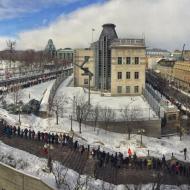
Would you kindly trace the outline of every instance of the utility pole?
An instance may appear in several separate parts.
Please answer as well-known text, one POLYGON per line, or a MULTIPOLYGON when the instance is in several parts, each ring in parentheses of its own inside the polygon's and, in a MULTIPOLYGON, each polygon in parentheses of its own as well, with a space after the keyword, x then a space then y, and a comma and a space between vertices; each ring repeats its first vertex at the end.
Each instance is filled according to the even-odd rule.
POLYGON ((96 29, 92 28, 92 44, 93 42, 93 33, 95 30, 96 29))
POLYGON ((90 85, 91 77, 89 73, 89 81, 88 85, 89 83, 88 88, 89 92, 88 93, 88 103, 90 106, 90 85))
POLYGON ((72 115, 70 115, 71 124, 71 128, 70 131, 73 131, 72 126, 72 115))

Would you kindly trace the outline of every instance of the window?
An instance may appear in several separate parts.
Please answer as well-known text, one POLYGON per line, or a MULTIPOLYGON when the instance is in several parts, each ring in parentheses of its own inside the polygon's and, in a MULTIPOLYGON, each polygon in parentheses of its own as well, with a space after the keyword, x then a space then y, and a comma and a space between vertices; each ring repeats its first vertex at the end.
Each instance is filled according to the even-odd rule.
POLYGON ((139 72, 135 72, 134 74, 134 78, 137 79, 139 79, 139 72))
POLYGON ((131 64, 131 59, 132 58, 128 57, 126 59, 126 64, 131 64))
POLYGON ((130 79, 130 72, 126 72, 126 79, 130 79))
POLYGON ((122 57, 118 57, 118 64, 122 64, 122 57))
POLYGON ((88 79, 84 79, 84 85, 88 85, 88 79))
POLYGON ((130 86, 126 86, 126 93, 130 93, 130 86))
POLYGON ((122 93, 122 86, 117 86, 117 91, 118 93, 122 93))
POLYGON ((169 121, 176 120, 176 114, 172 114, 168 116, 168 119, 169 121))
POLYGON ((91 56, 84 56, 84 61, 87 61, 88 64, 88 61, 90 57, 91 56))
POLYGON ((135 64, 139 64, 139 57, 135 57, 135 64))
POLYGON ((118 79, 122 79, 122 72, 118 72, 118 79))
POLYGON ((139 91, 139 86, 134 86, 134 93, 138 93, 139 91))

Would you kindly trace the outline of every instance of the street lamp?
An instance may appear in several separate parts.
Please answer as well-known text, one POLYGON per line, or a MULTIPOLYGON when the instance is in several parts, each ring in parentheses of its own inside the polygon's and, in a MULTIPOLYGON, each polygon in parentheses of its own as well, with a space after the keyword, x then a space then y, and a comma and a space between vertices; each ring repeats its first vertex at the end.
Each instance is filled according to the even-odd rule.
POLYGON ((73 131, 72 126, 72 118, 73 120, 72 115, 69 116, 69 117, 71 121, 71 126, 70 131, 72 132, 73 131))
POLYGON ((141 148, 143 143, 142 140, 142 136, 144 132, 145 134, 145 130, 143 129, 139 129, 138 131, 139 135, 140 133, 141 139, 140 138, 141 148))
POLYGON ((48 159, 47 166, 50 172, 52 171, 52 160, 50 151, 54 149, 54 148, 51 144, 47 144, 47 142, 44 146, 44 149, 48 151, 48 159))
POLYGON ((21 105, 19 103, 17 110, 19 117, 19 124, 21 124, 21 105))

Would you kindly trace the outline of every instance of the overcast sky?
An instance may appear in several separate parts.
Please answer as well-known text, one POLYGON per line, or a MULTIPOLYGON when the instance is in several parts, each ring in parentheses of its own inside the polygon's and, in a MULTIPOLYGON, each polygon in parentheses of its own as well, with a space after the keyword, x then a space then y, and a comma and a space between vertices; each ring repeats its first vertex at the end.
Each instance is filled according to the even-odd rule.
POLYGON ((94 40, 98 39, 104 23, 115 23, 117 33, 120 38, 128 38, 132 37, 141 38, 144 34, 148 48, 149 47, 161 48, 170 50, 177 49, 182 49, 183 44, 186 43, 186 49, 190 49, 190 25, 189 23, 190 13, 189 9, 190 5, 190 0, 33 0, 29 1, 23 0, 12 0, 0 0, 0 50, 6 47, 6 39, 16 39, 17 43, 17 49, 44 49, 48 39, 52 38, 56 48, 62 48, 69 47, 73 48, 84 47, 88 47, 92 40, 92 28, 94 28, 94 40))

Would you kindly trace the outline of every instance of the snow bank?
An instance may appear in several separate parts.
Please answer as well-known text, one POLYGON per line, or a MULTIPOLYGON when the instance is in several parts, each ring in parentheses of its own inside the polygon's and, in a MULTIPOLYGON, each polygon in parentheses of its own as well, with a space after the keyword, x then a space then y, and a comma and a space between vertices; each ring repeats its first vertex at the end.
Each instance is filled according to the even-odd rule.
MULTIPOLYGON (((54 175, 51 173, 46 173, 44 169, 46 168, 47 164, 47 160, 42 158, 40 158, 21 150, 13 148, 5 144, 0 141, 0 155, 5 155, 8 157, 7 158, 11 156, 15 161, 17 164, 19 160, 21 160, 26 163, 27 163, 24 168, 19 168, 19 171, 23 172, 28 175, 33 176, 34 176, 39 179, 40 179, 56 190, 58 190, 57 186, 56 185, 54 175)), ((70 186, 70 190, 76 188, 77 182, 80 176, 80 181, 83 182, 88 178, 88 184, 87 182, 88 189, 93 190, 103 190, 101 189, 107 190, 111 188, 111 189, 116 190, 126 190, 125 186, 124 185, 120 185, 116 186, 102 181, 100 180, 95 180, 94 178, 85 176, 86 175, 79 176, 79 174, 74 171, 70 169, 68 169, 66 177, 66 183, 70 186)), ((185 184, 179 187, 176 186, 162 185, 161 190, 185 190, 188 188, 185 184)), ((151 190, 152 188, 152 184, 144 184, 146 185, 142 185, 142 190, 151 190)), ((64 167, 67 171, 67 168, 66 168, 59 163, 55 162, 53 163, 54 167, 64 167)), ((130 189, 131 190, 135 190, 136 186, 132 185, 127 185, 130 189)), ((59 190, 68 190, 68 187, 64 186, 59 190)), ((4 161, 6 160, 2 160, 0 161, 4 161)))

